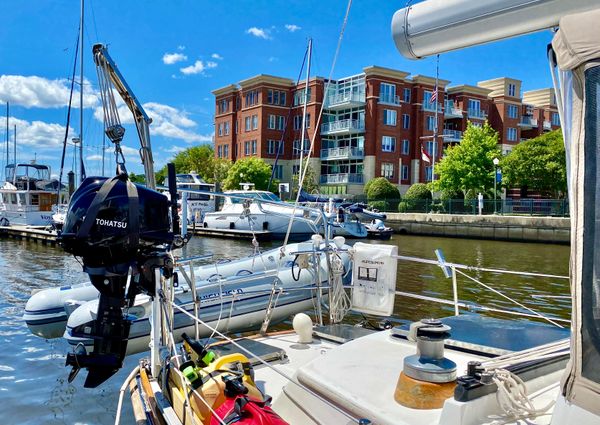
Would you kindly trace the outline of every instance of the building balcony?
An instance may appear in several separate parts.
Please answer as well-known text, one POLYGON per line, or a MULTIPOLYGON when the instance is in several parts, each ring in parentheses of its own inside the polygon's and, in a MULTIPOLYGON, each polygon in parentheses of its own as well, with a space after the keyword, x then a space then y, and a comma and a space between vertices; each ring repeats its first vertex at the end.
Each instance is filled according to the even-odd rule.
POLYGON ((463 133, 462 131, 447 129, 443 129, 443 139, 445 143, 458 142, 462 139, 463 133))
POLYGON ((387 104, 392 105, 400 105, 402 101, 401 100, 399 96, 395 95, 385 95, 381 94, 379 98, 379 103, 387 104))
POLYGON ((364 150, 354 147, 339 147, 337 148, 321 149, 321 153, 320 158, 323 160, 354 159, 364 159, 364 150))
POLYGON ((537 119, 532 118, 529 116, 522 116, 521 121, 517 125, 523 129, 531 129, 535 127, 537 127, 538 123, 537 119))
MULTIPOLYGON (((422 105, 422 110, 426 111, 435 112, 436 110, 436 104, 434 103, 428 102, 424 102, 422 105)), ((438 103, 438 112, 442 112, 442 108, 441 104, 438 103)))
POLYGON ((543 124, 543 130, 547 131, 551 131, 552 130, 552 126, 550 121, 544 121, 543 124))
POLYGON ((479 119, 484 120, 487 118, 487 114, 483 110, 479 109, 468 109, 467 113, 469 118, 479 119))
POLYGON ((354 184, 363 184, 364 180, 363 174, 353 173, 340 173, 336 174, 325 174, 320 176, 320 184, 345 184, 349 183, 354 184))
POLYGON ((346 134, 364 133, 365 127, 364 121, 360 120, 352 119, 347 119, 343 120, 338 120, 321 124, 321 134, 323 135, 346 134))
POLYGON ((364 93, 336 93, 327 97, 325 103, 325 108, 330 109, 343 109, 355 107, 364 106, 365 101, 365 97, 364 93))
POLYGON ((454 102, 450 101, 446 101, 445 103, 444 114, 445 118, 463 118, 463 111, 459 108, 454 105, 454 102))

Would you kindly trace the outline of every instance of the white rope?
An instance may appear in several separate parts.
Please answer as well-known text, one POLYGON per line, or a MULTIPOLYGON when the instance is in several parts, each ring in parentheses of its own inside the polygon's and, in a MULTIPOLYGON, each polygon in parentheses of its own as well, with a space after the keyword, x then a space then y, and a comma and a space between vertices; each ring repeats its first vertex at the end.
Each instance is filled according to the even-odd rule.
POLYGON ((551 400, 547 405, 539 409, 534 406, 533 402, 529 396, 525 384, 521 378, 506 369, 494 369, 489 372, 491 372, 493 381, 497 387, 496 398, 499 405, 504 413, 504 417, 498 418, 491 423, 494 425, 504 424, 521 419, 531 419, 545 414, 554 405, 555 401, 551 400))
POLYGON ((120 389, 118 403, 116 413, 115 421, 115 425, 119 425, 121 416, 122 405, 125 391, 132 379, 136 376, 139 371, 139 364, 131 372, 125 380, 120 389))
POLYGON ((344 264, 339 254, 335 253, 331 257, 331 273, 332 277, 330 295, 330 318, 333 323, 340 323, 350 309, 351 305, 351 300, 343 286, 342 277, 344 273, 344 264))

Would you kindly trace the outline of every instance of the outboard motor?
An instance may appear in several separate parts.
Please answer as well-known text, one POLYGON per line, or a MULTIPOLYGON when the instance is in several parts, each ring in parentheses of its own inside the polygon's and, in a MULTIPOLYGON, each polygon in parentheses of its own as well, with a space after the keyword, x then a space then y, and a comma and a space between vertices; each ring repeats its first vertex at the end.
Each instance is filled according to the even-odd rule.
POLYGON ((131 183, 125 173, 112 178, 91 177, 84 180, 71 199, 63 230, 58 239, 66 251, 82 258, 83 268, 100 294, 97 317, 93 325, 82 330, 74 330, 77 335, 94 341, 92 352, 88 354, 83 346, 67 356, 66 365, 73 367, 68 380, 73 380, 81 367, 89 369, 84 387, 96 387, 115 373, 122 365, 126 350, 131 321, 124 314, 124 309, 132 306, 136 295, 141 292, 155 296, 154 271, 157 266, 172 272, 168 251, 173 240, 169 215, 170 202, 166 196, 153 190, 131 183))

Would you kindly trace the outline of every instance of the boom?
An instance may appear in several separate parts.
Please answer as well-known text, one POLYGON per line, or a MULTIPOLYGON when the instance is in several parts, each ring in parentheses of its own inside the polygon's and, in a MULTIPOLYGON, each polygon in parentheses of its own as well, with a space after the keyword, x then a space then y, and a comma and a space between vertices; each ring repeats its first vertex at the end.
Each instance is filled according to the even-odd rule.
POLYGON ((116 145, 117 155, 123 159, 122 163, 118 163, 118 172, 125 172, 124 161, 120 146, 125 130, 121 124, 112 88, 117 91, 133 115, 141 146, 139 152, 144 168, 147 188, 155 189, 156 185, 154 171, 149 129, 152 120, 146 113, 143 107, 130 88, 103 44, 94 44, 93 49, 93 55, 97 70, 105 120, 105 131, 110 140, 116 145))

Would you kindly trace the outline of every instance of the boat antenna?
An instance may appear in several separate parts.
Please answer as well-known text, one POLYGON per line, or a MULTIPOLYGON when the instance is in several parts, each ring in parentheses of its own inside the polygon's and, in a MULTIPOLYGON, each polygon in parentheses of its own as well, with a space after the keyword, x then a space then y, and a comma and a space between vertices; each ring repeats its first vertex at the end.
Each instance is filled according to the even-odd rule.
POLYGON ((84 69, 84 57, 83 53, 84 43, 84 0, 81 0, 80 27, 79 39, 81 48, 80 59, 80 96, 79 135, 80 143, 79 147, 80 163, 80 182, 84 181, 85 175, 83 159, 83 95, 84 85, 83 81, 84 69))
MULTIPOLYGON (((294 106, 294 93, 292 93, 292 97, 290 103, 286 120, 284 124, 284 128, 281 135, 278 145, 276 156, 272 169, 271 176, 267 188, 268 191, 270 191, 271 185, 274 179, 275 173, 279 158, 284 151, 285 136, 291 120, 292 111, 294 106)), ((306 61, 308 53, 308 45, 304 54, 303 61, 297 77, 295 87, 297 87, 300 81, 301 77, 306 61)), ((237 144, 233 145, 237 147, 237 144)))
POLYGON ((67 119, 65 133, 63 142, 63 146, 59 176, 58 182, 57 193, 57 206, 60 202, 60 194, 62 182, 66 152, 68 140, 68 136, 70 124, 70 119, 71 113, 75 79, 77 67, 77 61, 79 49, 79 30, 78 32, 75 51, 75 56, 71 81, 70 93, 67 114, 67 119))

